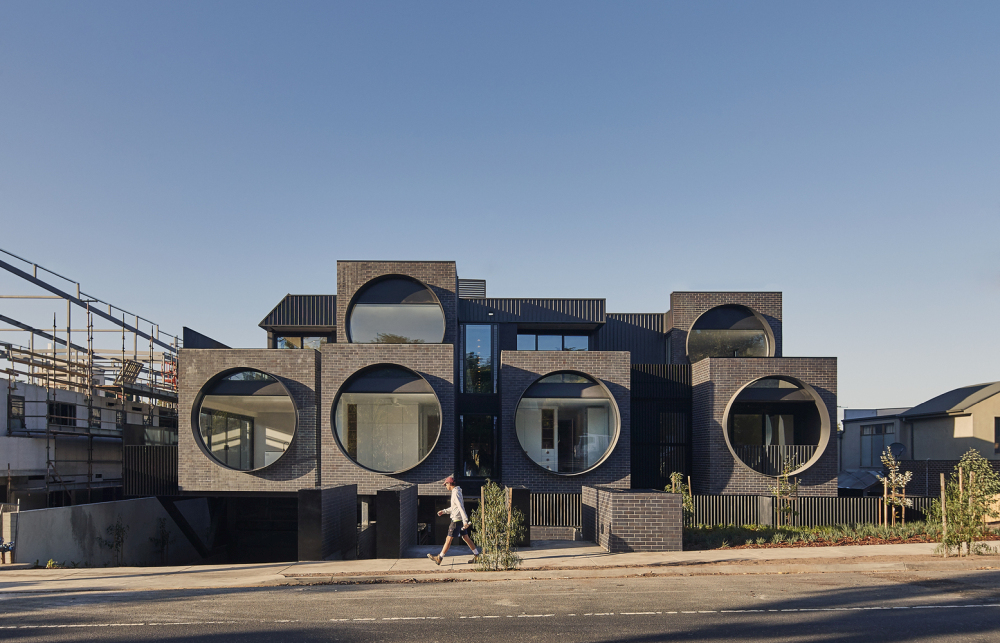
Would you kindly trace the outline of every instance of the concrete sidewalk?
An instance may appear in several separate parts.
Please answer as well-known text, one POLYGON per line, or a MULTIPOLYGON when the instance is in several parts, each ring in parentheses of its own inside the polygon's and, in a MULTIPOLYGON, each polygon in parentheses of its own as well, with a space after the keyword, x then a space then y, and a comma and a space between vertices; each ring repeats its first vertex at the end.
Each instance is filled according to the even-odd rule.
POLYGON ((407 551, 407 558, 293 563, 137 568, 11 569, 0 566, 0 593, 99 591, 133 591, 255 587, 323 583, 434 582, 521 580, 712 574, 757 574, 1000 569, 1000 557, 982 556, 961 559, 933 556, 936 544, 915 544, 718 550, 679 552, 610 554, 594 544, 563 541, 536 541, 533 547, 518 551, 525 561, 518 570, 505 572, 476 572, 470 563, 468 549, 454 547, 440 567, 426 558, 426 553, 437 553, 438 547, 418 547, 407 551))

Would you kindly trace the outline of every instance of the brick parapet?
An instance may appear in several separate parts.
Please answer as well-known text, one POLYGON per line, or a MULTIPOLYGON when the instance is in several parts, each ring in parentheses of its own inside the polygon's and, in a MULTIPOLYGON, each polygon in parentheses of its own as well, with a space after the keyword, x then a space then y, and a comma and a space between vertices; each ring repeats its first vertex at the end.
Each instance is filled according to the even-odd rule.
POLYGON ((631 372, 630 353, 621 351, 591 352, 561 351, 502 351, 500 373, 501 405, 501 446, 503 483, 509 485, 525 485, 534 493, 580 493, 583 486, 600 484, 628 487, 630 483, 630 382, 631 372), (590 472, 569 476, 547 471, 530 459, 521 447, 516 434, 515 421, 516 408, 521 397, 528 387, 540 378, 553 372, 569 370, 584 373, 602 382, 609 390, 617 406, 620 419, 620 431, 616 445, 607 459, 590 472))
POLYGON ((346 322, 348 310, 355 295, 364 285, 376 278, 392 275, 408 276, 418 280, 429 287, 442 305, 446 323, 443 344, 455 344, 457 340, 457 270, 455 262, 445 261, 422 262, 417 261, 337 261, 337 305, 336 318, 338 343, 348 343, 348 339, 346 322))
POLYGON ((728 304, 742 305, 752 309, 762 316, 768 323, 774 336, 774 358, 783 356, 782 327, 782 292, 672 292, 670 298, 670 311, 667 317, 671 358, 673 363, 688 364, 686 348, 687 335, 695 321, 704 313, 715 307, 728 304))
POLYGON ((591 529, 585 528, 585 533, 595 533, 597 544, 611 553, 647 551, 678 551, 682 550, 683 528, 682 495, 653 490, 630 490, 601 487, 593 488, 584 487, 585 503, 593 503, 592 515, 595 523, 591 529))
POLYGON ((320 422, 321 479, 324 486, 357 484, 359 495, 372 495, 381 489, 404 482, 416 485, 419 495, 448 495, 447 490, 441 484, 442 479, 455 473, 455 415, 454 361, 453 346, 445 344, 327 344, 322 349, 321 392, 319 408, 320 422), (393 364, 409 368, 423 377, 432 387, 441 406, 441 431, 437 444, 423 462, 406 472, 390 475, 373 472, 358 465, 344 453, 334 435, 333 413, 335 400, 344 383, 359 370, 378 364, 393 364))
POLYGON ((226 349, 181 349, 178 360, 178 483, 180 491, 269 492, 292 492, 316 486, 318 482, 316 391, 318 383, 318 352, 314 350, 226 349), (204 386, 214 377, 224 371, 238 368, 250 368, 272 375, 288 389, 297 409, 297 422, 295 434, 286 452, 272 464, 257 471, 244 472, 223 467, 203 451, 196 433, 197 422, 195 405, 204 386))
POLYGON ((707 358, 692 366, 693 408, 694 494, 769 494, 775 479, 752 470, 737 460, 729 449, 724 435, 726 407, 740 388, 752 381, 766 376, 783 375, 792 377, 812 386, 817 391, 825 406, 831 429, 829 438, 820 459, 797 477, 801 484, 800 496, 837 496, 837 447, 835 433, 836 423, 837 367, 836 358, 707 358))

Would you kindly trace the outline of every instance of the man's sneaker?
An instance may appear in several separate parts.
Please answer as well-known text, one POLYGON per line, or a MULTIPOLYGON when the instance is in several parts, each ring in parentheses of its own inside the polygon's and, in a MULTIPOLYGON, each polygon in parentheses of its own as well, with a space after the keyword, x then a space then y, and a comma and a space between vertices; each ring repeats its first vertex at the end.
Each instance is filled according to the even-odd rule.
POLYGON ((472 558, 467 562, 470 564, 474 564, 478 563, 480 556, 479 554, 474 554, 472 558))
POLYGON ((442 560, 441 556, 432 554, 427 554, 427 557, 438 565, 441 565, 442 561, 442 560))

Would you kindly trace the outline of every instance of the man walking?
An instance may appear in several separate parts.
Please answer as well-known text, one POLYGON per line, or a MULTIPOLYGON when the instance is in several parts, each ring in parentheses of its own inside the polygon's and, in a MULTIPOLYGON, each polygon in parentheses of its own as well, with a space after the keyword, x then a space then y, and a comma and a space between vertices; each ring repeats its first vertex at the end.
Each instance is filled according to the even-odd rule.
POLYGON ((472 551, 474 557, 468 562, 473 565, 478 559, 480 552, 469 536, 470 523, 464 507, 464 500, 461 488, 456 485, 453 476, 448 476, 443 483, 451 493, 451 503, 449 509, 437 512, 439 516, 449 513, 452 520, 445 542, 439 555, 427 554, 427 557, 440 566, 455 537, 461 536, 472 551))

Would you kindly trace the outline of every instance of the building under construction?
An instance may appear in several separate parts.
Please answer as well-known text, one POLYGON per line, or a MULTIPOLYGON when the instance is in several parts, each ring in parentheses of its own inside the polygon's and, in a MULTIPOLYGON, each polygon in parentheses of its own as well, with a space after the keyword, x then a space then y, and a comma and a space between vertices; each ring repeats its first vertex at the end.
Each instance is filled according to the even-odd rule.
POLYGON ((0 248, 0 265, 24 292, 6 292, 0 295, 0 420, 0 502, 30 509, 112 500, 127 496, 170 494, 176 492, 177 396, 177 353, 182 340, 159 329, 159 324, 81 291, 81 284, 0 248))

